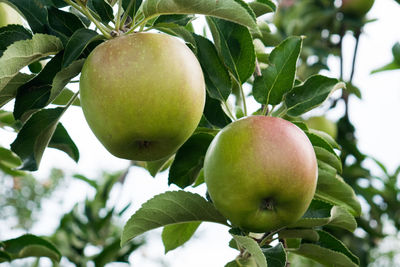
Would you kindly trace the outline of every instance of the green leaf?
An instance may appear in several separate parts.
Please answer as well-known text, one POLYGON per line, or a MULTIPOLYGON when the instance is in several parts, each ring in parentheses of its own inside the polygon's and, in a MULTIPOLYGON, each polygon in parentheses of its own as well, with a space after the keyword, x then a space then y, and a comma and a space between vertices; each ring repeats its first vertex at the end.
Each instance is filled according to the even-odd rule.
POLYGON ((131 163, 135 166, 138 166, 143 168, 147 170, 150 174, 150 175, 154 177, 160 172, 167 169, 171 165, 173 161, 175 156, 170 156, 172 157, 167 157, 159 160, 153 161, 134 161, 131 163))
POLYGON ((394 57, 394 61, 398 64, 400 64, 400 44, 398 41, 392 48, 392 53, 394 57))
POLYGON ((191 21, 194 19, 194 16, 190 15, 184 15, 181 14, 177 15, 165 15, 159 16, 155 22, 152 24, 155 25, 163 27, 167 26, 167 25, 172 27, 177 26, 185 26, 191 21))
POLYGON ((186 242, 192 237, 199 226, 200 226, 201 222, 191 222, 193 223, 188 223, 174 224, 165 226, 162 232, 162 239, 165 249, 165 253, 172 250, 182 245, 186 242))
POLYGON ((33 38, 32 37, 32 33, 20 25, 8 25, 0 28, 0 57, 1 57, 8 46, 17 41, 29 39, 33 38))
POLYGON ((177 152, 174 160, 172 164, 170 169, 169 174, 168 184, 175 184, 181 188, 184 188, 194 183, 194 182, 198 176, 200 171, 203 167, 204 160, 206 152, 210 144, 214 137, 213 135, 203 133, 199 133, 191 136, 180 148, 177 152))
POLYGON ((263 105, 269 104, 276 105, 280 103, 287 92, 293 88, 295 79, 296 65, 301 50, 303 39, 302 37, 289 37, 276 47, 274 48, 269 57, 269 61, 270 65, 266 68, 262 70, 262 76, 257 76, 254 82, 253 91, 253 95, 256 101, 263 105))
POLYGON ((53 244, 48 241, 44 239, 30 234, 27 234, 14 239, 3 241, 2 249, 11 256, 12 260, 17 259, 29 257, 47 257, 54 261, 59 262, 61 258, 61 254, 53 244))
POLYGON ((101 21, 104 23, 107 23, 114 19, 113 10, 111 6, 109 5, 107 1, 103 0, 88 0, 87 2, 87 6, 99 16, 101 21))
POLYGON ((58 72, 57 73, 52 81, 50 95, 47 104, 51 103, 60 93, 70 81, 80 73, 83 66, 85 60, 83 59, 73 61, 68 67, 63 68, 58 72))
POLYGON ((272 1, 268 0, 255 0, 251 2, 250 1, 249 5, 255 13, 256 17, 259 17, 263 15, 268 13, 275 12, 276 8, 276 6, 272 1))
POLYGON ((127 10, 129 15, 132 19, 136 13, 139 9, 140 5, 142 4, 142 0, 122 0, 122 6, 125 12, 126 12, 127 10), (129 4, 132 3, 130 8, 128 11, 129 4))
POLYGON ((48 19, 52 34, 58 37, 62 40, 63 44, 66 44, 68 40, 73 34, 77 30, 85 27, 81 20, 74 14, 70 12, 63 11, 53 7, 49 7, 48 10, 48 19))
POLYGON ((334 206, 331 211, 331 221, 329 222, 329 226, 339 227, 347 230, 351 232, 355 231, 357 227, 357 223, 353 215, 350 214, 348 210, 339 206, 334 206))
POLYGON ((212 98, 222 101, 224 101, 227 99, 231 92, 232 85, 229 73, 221 60, 215 47, 213 43, 206 38, 199 35, 193 34, 196 42, 197 48, 197 56, 200 62, 203 71, 208 93, 212 98))
POLYGON ((390 63, 389 63, 386 65, 376 69, 372 71, 371 70, 371 74, 375 74, 376 73, 385 71, 396 70, 400 69, 400 63, 399 63, 395 61, 394 61, 390 63))
POLYGON ((287 255, 282 243, 280 243, 274 247, 266 248, 262 248, 262 251, 265 256, 267 260, 268 267, 285 267, 287 263, 287 255))
POLYGON ((20 73, 18 73, 12 78, 2 90, 0 90, 0 107, 4 106, 8 102, 16 97, 17 93, 19 87, 27 82, 35 76, 33 75, 27 74, 18 72, 20 73))
POLYGON ((67 67, 62 69, 61 65, 63 54, 59 52, 51 61, 47 63, 43 70, 33 79, 19 88, 14 108, 14 114, 15 118, 25 120, 32 112, 44 107, 51 103, 60 93, 73 77, 77 76, 81 71, 85 59, 75 61, 67 67))
POLYGON ((121 239, 121 245, 125 244, 131 239, 147 231, 163 226, 180 223, 208 221, 227 225, 226 219, 215 209, 214 205, 199 195, 184 191, 172 191, 157 195, 142 205, 142 207, 134 214, 132 216, 125 225, 124 228, 121 239))
POLYGON ((326 201, 334 205, 342 206, 355 216, 359 216, 361 213, 361 206, 356 196, 354 191, 351 186, 344 182, 342 178, 336 174, 336 170, 327 164, 323 162, 318 162, 318 178, 317 189, 315 195, 316 198, 321 200, 326 201))
POLYGON ((324 102, 334 90, 346 88, 344 82, 340 82, 336 79, 320 75, 314 75, 309 78, 302 84, 295 87, 286 95, 285 102, 287 109, 287 114, 291 116, 298 116, 318 106, 324 102))
POLYGON ((326 163, 333 167, 340 173, 342 172, 342 164, 340 158, 335 154, 337 153, 333 153, 322 147, 316 146, 313 147, 316 154, 317 159, 326 163))
POLYGON ((79 57, 88 45, 92 42, 104 39, 104 36, 100 35, 96 32, 92 30, 84 28, 85 29, 80 29, 74 32, 73 34, 66 45, 62 64, 63 67, 67 67, 69 65, 75 60, 79 58, 79 57))
POLYGON ((301 219, 288 227, 293 228, 310 228, 328 225, 345 229, 352 232, 357 228, 357 224, 353 216, 345 209, 339 206, 334 206, 326 202, 315 199, 314 198, 308 209, 301 219))
POLYGON ((335 266, 342 267, 359 266, 359 259, 339 240, 330 234, 322 230, 318 230, 319 239, 318 242, 312 243, 305 242, 300 245, 299 249, 291 251, 302 256, 307 257, 327 266, 335 266))
POLYGON ((326 150, 332 154, 336 155, 336 157, 338 157, 333 149, 333 148, 329 142, 325 139, 313 131, 309 131, 305 133, 314 147, 320 147, 326 150))
POLYGON ((75 144, 71 138, 66 130, 61 123, 58 123, 55 131, 48 145, 48 147, 54 148, 64 152, 72 158, 75 162, 79 162, 79 151, 75 144))
POLYGON ((11 145, 11 149, 22 159, 23 165, 21 169, 26 170, 34 171, 38 169, 44 150, 48 145, 57 127, 58 122, 65 109, 63 108, 56 108, 54 109, 44 109, 32 115, 32 117, 27 121, 18 134, 17 137, 11 145))
POLYGON ((8 3, 17 8, 27 21, 31 29, 35 33, 49 33, 48 26, 48 13, 46 8, 44 8, 42 1, 22 0, 7 0, 8 3))
POLYGON ((308 132, 315 135, 320 138, 322 138, 325 142, 323 143, 326 143, 327 142, 331 147, 336 149, 340 149, 340 147, 336 141, 332 136, 327 133, 326 132, 313 129, 308 129, 308 132))
POLYGON ((232 121, 225 113, 222 108, 221 103, 221 102, 215 99, 208 96, 208 94, 207 93, 205 107, 203 112, 204 116, 208 122, 215 126, 220 128, 224 128, 227 125, 232 121))
POLYGON ((207 18, 207 21, 210 27, 216 47, 223 59, 225 63, 229 68, 231 72, 242 85, 253 73, 255 68, 255 54, 253 42, 250 32, 246 27, 227 21, 215 18, 207 18))
POLYGON ((22 176, 26 174, 23 171, 13 170, 22 164, 22 163, 19 157, 16 155, 11 151, 5 148, 1 147, 0 148, 0 169, 5 173, 14 176, 22 176))
POLYGON ((0 59, 0 95, 2 95, 5 87, 12 78, 18 75, 20 69, 32 63, 41 58, 58 53, 63 47, 61 41, 57 37, 48 35, 40 34, 35 34, 31 39, 18 41, 9 46, 0 59))
POLYGON ((315 230, 311 229, 284 229, 284 230, 278 232, 280 240, 281 239, 292 238, 299 238, 315 242, 318 241, 319 237, 318 233, 315 230))
POLYGON ((195 1, 189 0, 148 0, 143 3, 142 10, 146 18, 167 14, 201 14, 216 17, 234 22, 248 27, 257 33, 258 30, 254 13, 248 5, 243 0, 220 0, 216 1, 212 0, 199 0, 195 1))
POLYGON ((267 264, 266 259, 262 251, 257 242, 253 239, 249 237, 245 236, 234 235, 232 234, 233 237, 240 247, 244 248, 245 249, 250 253, 255 260, 257 264, 258 267, 267 267, 267 264))
POLYGON ((7 261, 11 261, 11 256, 7 253, 1 250, 0 251, 0 263, 7 261))
MULTIPOLYGON (((55 105, 66 105, 69 101, 73 97, 75 93, 72 91, 66 88, 61 91, 61 92, 51 103, 55 105)), ((78 97, 73 101, 72 105, 76 106, 80 106, 80 100, 78 97)))

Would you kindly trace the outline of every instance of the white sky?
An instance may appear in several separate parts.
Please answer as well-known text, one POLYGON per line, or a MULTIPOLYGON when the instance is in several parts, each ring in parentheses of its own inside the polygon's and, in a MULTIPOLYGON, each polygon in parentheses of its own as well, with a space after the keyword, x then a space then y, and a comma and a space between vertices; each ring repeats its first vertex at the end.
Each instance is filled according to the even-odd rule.
MULTIPOLYGON (((377 0, 368 17, 379 19, 375 22, 367 25, 361 39, 356 72, 354 83, 362 89, 363 101, 351 97, 350 108, 351 120, 356 126, 360 149, 365 153, 372 155, 386 164, 393 171, 400 163, 400 70, 371 75, 370 71, 382 66, 392 60, 391 48, 395 42, 400 41, 400 5, 393 0, 377 0)), ((161 230, 150 231, 146 245, 134 253, 131 259, 133 265, 143 267, 162 267, 158 262, 160 258, 172 267, 221 267, 237 255, 236 251, 228 247, 229 239, 228 228, 210 223, 203 223, 197 232, 196 236, 185 245, 165 255, 160 235, 161 230)), ((80 164, 75 164, 70 158, 63 153, 52 149, 47 149, 44 155, 40 169, 36 174, 41 177, 45 177, 51 167, 58 167, 73 173, 80 173, 92 178, 99 177, 102 170, 121 170, 127 166, 129 162, 111 156, 100 144, 91 132, 86 123, 80 108, 73 107, 62 117, 62 122, 77 145, 81 154, 80 164)), ((132 168, 123 189, 119 188, 113 192, 113 201, 119 198, 117 207, 122 207, 131 200, 133 204, 126 218, 122 218, 124 223, 133 212, 139 208, 141 204, 156 194, 169 190, 177 190, 175 186, 167 187, 167 173, 159 174, 156 178, 152 178, 146 171, 138 168, 132 168)), ((60 203, 45 202, 43 219, 37 224, 32 233, 40 235, 51 234, 58 224, 60 215, 69 210, 73 204, 89 195, 94 195, 83 182, 73 181, 72 185, 61 192, 66 198, 60 209, 60 203)), ((0 240, 14 237, 22 232, 5 232, 6 227, 0 225, 0 240)), ((7 147, 15 137, 11 134, 5 134, 2 130, 0 144, 7 147)), ((345 41, 346 47, 345 55, 350 62, 349 55, 353 50, 354 41, 348 37, 345 41)), ((204 194, 206 186, 202 186, 194 191, 204 194)), ((338 117, 338 112, 333 112, 327 115, 333 119, 338 117)), ((337 67, 337 61, 332 60, 331 64, 333 68, 337 67)), ((113 263, 112 266, 127 266, 113 263)))

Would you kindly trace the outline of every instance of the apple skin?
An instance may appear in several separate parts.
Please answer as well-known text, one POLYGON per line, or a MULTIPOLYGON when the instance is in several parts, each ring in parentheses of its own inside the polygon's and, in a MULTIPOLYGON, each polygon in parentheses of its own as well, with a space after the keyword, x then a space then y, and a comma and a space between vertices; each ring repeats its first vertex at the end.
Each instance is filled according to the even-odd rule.
POLYGON ((205 103, 205 83, 201 67, 197 59, 190 49, 182 42, 176 38, 165 34, 153 33, 134 33, 134 34, 118 37, 101 44, 94 49, 85 62, 81 73, 80 84, 81 105, 86 119, 92 131, 109 152, 117 157, 133 160, 146 161, 152 161, 164 158, 176 152, 181 145, 191 136, 200 121, 205 103))
POLYGON ((345 14, 352 16, 359 17, 363 17, 372 7, 374 3, 374 0, 342 0, 341 11, 345 14))
POLYGON ((315 130, 322 131, 328 134, 334 138, 335 139, 336 139, 338 130, 336 124, 328 119, 324 116, 315 116, 317 117, 312 117, 306 120, 305 122, 308 128, 314 129, 315 130))
POLYGON ((16 11, 11 7, 8 5, 4 3, 0 3, 0 27, 3 27, 9 24, 22 24, 22 21, 20 16, 17 11, 16 11))
POLYGON ((250 116, 229 124, 212 141, 205 156, 204 169, 205 180, 210 197, 217 209, 234 225, 251 232, 269 232, 294 223, 305 213, 314 195, 316 188, 318 171, 315 153, 309 140, 302 130, 293 124, 280 118, 265 116, 250 116))

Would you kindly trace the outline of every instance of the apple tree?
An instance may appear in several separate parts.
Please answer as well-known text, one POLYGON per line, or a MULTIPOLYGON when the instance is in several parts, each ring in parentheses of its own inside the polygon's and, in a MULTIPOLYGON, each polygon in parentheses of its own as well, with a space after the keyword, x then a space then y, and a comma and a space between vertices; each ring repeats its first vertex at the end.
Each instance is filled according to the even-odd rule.
MULTIPOLYGON (((331 54, 342 59, 342 38, 349 29, 359 41, 367 10, 361 16, 347 15, 345 7, 335 6, 333 1, 314 0, 300 1, 281 1, 278 7, 273 0, 208 0, 6 0, 25 20, 24 25, 11 24, 0 28, 0 107, 11 106, 12 110, 1 109, 0 122, 15 131, 15 141, 0 150, 0 168, 12 177, 18 172, 38 170, 45 148, 56 148, 78 162, 79 149, 59 120, 71 105, 81 106, 91 128, 99 139, 112 154, 131 160, 132 165, 146 168, 153 177, 162 171, 168 171, 169 182, 182 190, 164 192, 148 200, 126 223, 122 233, 107 228, 105 232, 113 241, 107 251, 113 250, 115 257, 105 260, 99 256, 98 266, 128 256, 139 244, 136 238, 148 231, 163 227, 162 238, 166 251, 173 250, 188 241, 202 222, 223 224, 232 236, 229 246, 238 251, 238 256, 225 266, 288 266, 291 261, 295 266, 299 256, 327 266, 364 266, 366 258, 349 240, 362 242, 352 233, 360 226, 372 236, 380 233, 365 224, 367 219, 361 216, 360 194, 374 209, 373 196, 382 193, 359 187, 356 180, 367 177, 374 180, 361 164, 367 156, 358 150, 352 125, 347 110, 349 97, 360 96, 361 90, 352 84, 355 62, 348 80, 341 69, 339 78, 320 75, 321 70, 328 69, 327 59, 331 54), (318 107, 333 109, 340 100, 347 106, 343 116, 339 121, 337 138, 306 125, 306 113, 318 107), (274 123, 238 129, 214 156, 222 136, 235 124, 258 119, 283 121, 290 131, 274 123), (205 183, 213 190, 203 195, 191 193, 187 189, 205 183), (80 74, 80 90, 73 90, 71 86, 80 74), (280 201, 289 203, 289 210, 280 210, 280 201), (357 161, 350 166, 345 159, 352 155, 357 161), (243 201, 249 205, 234 208, 243 201), (227 196, 220 205, 220 194, 227 196), (296 191, 308 193, 307 199, 296 191), (256 215, 250 215, 249 210, 259 211, 256 215)), ((72 211, 64 216, 54 236, 50 238, 27 235, 0 242, 0 261, 9 261, 28 256, 49 257, 56 263, 63 255, 79 266, 87 261, 64 244, 74 242, 67 229, 72 225, 87 229, 76 233, 84 235, 91 231, 72 211)), ((113 176, 105 184, 79 176, 97 190, 104 209, 111 184, 118 183, 119 176, 113 176)), ((88 220, 102 225, 98 205, 88 200, 86 206, 88 220)), ((101 237, 85 236, 84 243, 101 243, 101 237)), ((393 187, 392 174, 388 174, 387 189, 393 187)), ((389 191, 387 201, 393 201, 393 192, 389 191)), ((121 215, 110 209, 110 216, 121 215)))

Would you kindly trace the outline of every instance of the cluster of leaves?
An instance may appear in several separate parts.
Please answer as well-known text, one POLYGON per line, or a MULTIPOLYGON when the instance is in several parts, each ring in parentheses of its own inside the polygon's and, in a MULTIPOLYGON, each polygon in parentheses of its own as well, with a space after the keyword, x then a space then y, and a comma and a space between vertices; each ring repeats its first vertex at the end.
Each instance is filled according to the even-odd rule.
POLYGON ((27 230, 31 228, 33 224, 37 219, 43 205, 43 201, 52 197, 54 192, 64 183, 64 176, 62 171, 58 169, 52 169, 48 179, 40 181, 35 177, 27 173, 19 172, 21 174, 17 176, 2 175, 0 172, 0 208, 2 211, 0 215, 0 220, 7 221, 10 217, 18 219, 16 223, 13 227, 27 230))
POLYGON ((85 266, 90 263, 97 267, 104 266, 108 263, 113 262, 122 262, 129 263, 128 259, 132 252, 142 245, 143 241, 133 242, 122 248, 120 247, 121 223, 118 219, 126 212, 130 205, 130 203, 119 211, 115 211, 115 205, 110 205, 109 200, 110 193, 116 184, 123 183, 128 172, 118 172, 113 174, 104 173, 101 179, 92 180, 81 175, 76 175, 73 177, 84 181, 97 191, 95 195, 92 199, 86 199, 84 202, 75 204, 71 211, 63 215, 60 221, 60 225, 50 239, 60 251, 62 255, 77 266, 85 266), (95 255, 87 255, 87 247, 95 247, 98 251, 95 255))
MULTIPOLYGON (((274 38, 262 15, 277 11, 275 4, 269 0, 256 0, 249 3, 239 0, 223 0, 175 1, 169 0, 121 1, 116 15, 112 10, 117 1, 93 0, 65 0, 6 0, 25 16, 29 29, 14 24, 0 29, 2 53, 0 60, 0 107, 15 98, 13 116, 19 125, 17 136, 8 153, 21 159, 23 164, 12 165, 25 170, 37 170, 46 146, 62 150, 75 160, 79 159, 78 149, 59 120, 71 104, 78 104, 77 95, 65 88, 72 79, 80 73, 84 60, 93 48, 107 38, 139 30, 157 30, 182 38, 197 56, 203 70, 207 89, 207 95, 204 115, 198 128, 192 136, 178 151, 172 159, 136 164, 147 168, 155 176, 158 171, 169 167, 169 183, 184 188, 203 183, 202 167, 205 153, 211 141, 219 130, 237 118, 248 115, 247 98, 254 98, 260 107, 254 114, 278 116, 294 121, 309 137, 317 156, 319 173, 317 190, 313 201, 305 215, 298 222, 276 232, 267 233, 259 240, 229 224, 206 198, 183 190, 158 195, 147 202, 128 221, 122 234, 122 245, 146 231, 163 226, 163 240, 167 251, 180 246, 192 236, 200 223, 204 221, 220 223, 230 227, 233 239, 231 246, 240 250, 240 257, 227 266, 240 266, 240 261, 251 255, 259 267, 266 266, 277 258, 280 266, 286 266, 289 251, 328 265, 358 266, 360 261, 340 241, 325 229, 338 228, 353 232, 357 226, 354 217, 360 216, 361 208, 353 189, 340 177, 343 167, 336 150, 340 148, 336 141, 323 133, 310 130, 301 122, 296 122, 300 116, 323 103, 333 91, 344 88, 344 84, 337 79, 316 75, 308 76, 307 71, 298 76, 297 67, 298 62, 309 63, 303 37, 297 36, 274 38), (206 15, 206 23, 212 38, 204 34, 195 33, 193 25, 194 14, 206 15), (39 70, 27 74, 21 71, 26 66, 39 70), (99 31, 88 29, 92 21, 99 31), (244 86, 252 89, 246 96, 244 86), (271 246, 276 238, 280 240, 277 245, 271 246), (236 99, 234 104, 229 99, 230 95, 236 99), (43 69, 41 63, 42 59, 47 61, 43 69), (62 106, 53 108, 50 104, 62 106), (71 6, 67 12, 67 3, 71 6)), ((111 222, 98 214, 101 209, 96 201, 85 204, 85 219, 80 218, 74 210, 63 218, 61 226, 66 228, 69 236, 71 229, 78 228, 74 235, 66 237, 65 230, 59 230, 55 239, 61 250, 72 262, 81 263, 89 259, 77 255, 88 243, 103 246, 106 255, 99 254, 99 264, 126 257, 137 245, 130 243, 128 250, 116 250, 113 228, 105 228, 112 241, 100 239, 96 232, 85 231, 85 220, 94 221, 94 228, 100 231, 111 222), (62 247, 63 239, 72 242, 72 247, 62 247), (109 258, 108 251, 116 252, 109 258)), ((115 211, 111 209, 106 212, 111 218, 115 211)), ((92 184, 97 190, 103 186, 92 184)))

